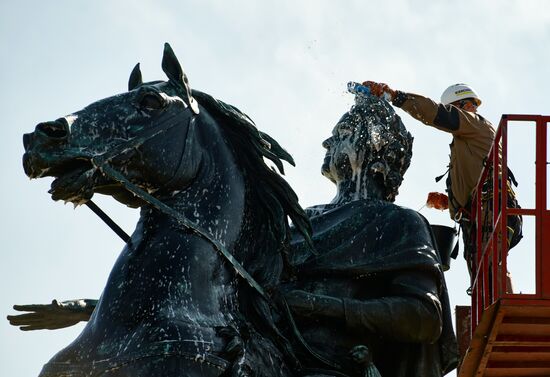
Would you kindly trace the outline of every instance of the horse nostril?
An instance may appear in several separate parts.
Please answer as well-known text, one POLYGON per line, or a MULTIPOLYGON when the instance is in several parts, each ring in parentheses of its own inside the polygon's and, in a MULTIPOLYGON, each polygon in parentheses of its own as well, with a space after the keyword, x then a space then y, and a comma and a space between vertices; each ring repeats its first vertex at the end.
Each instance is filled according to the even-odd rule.
POLYGON ((63 139, 67 137, 69 133, 69 128, 68 124, 64 118, 62 118, 55 121, 49 122, 45 122, 41 123, 36 126, 36 131, 52 139, 63 139))

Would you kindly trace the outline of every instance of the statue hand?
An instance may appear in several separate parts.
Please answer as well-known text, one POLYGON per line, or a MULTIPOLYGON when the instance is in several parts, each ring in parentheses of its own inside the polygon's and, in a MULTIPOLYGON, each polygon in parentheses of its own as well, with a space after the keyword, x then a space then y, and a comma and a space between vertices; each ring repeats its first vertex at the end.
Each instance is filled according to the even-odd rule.
POLYGON ((357 346, 353 347, 349 353, 349 355, 354 362, 359 368, 362 375, 366 377, 381 377, 380 373, 372 361, 372 356, 367 346, 361 345, 357 346))
POLYGON ((51 304, 23 305, 14 305, 13 307, 16 311, 27 312, 29 313, 17 315, 7 317, 11 325, 19 326, 21 330, 25 331, 47 329, 52 330, 72 326, 81 321, 88 321, 97 303, 97 300, 82 300, 72 300, 60 302, 53 300, 51 304))
POLYGON ((292 290, 292 291, 285 293, 285 298, 289 306, 293 312, 299 315, 307 317, 315 317, 317 316, 331 318, 344 318, 344 312, 343 303, 341 299, 335 297, 315 294, 300 290, 292 290))
POLYGON ((384 83, 380 83, 372 81, 366 81, 361 84, 370 88, 372 94, 378 97, 382 97, 386 92, 391 98, 395 98, 396 92, 395 90, 391 89, 388 85, 384 83))
POLYGON ((349 354, 354 362, 361 365, 369 365, 372 360, 372 356, 369 351, 368 347, 367 347, 363 345, 359 345, 354 347, 350 350, 349 354))

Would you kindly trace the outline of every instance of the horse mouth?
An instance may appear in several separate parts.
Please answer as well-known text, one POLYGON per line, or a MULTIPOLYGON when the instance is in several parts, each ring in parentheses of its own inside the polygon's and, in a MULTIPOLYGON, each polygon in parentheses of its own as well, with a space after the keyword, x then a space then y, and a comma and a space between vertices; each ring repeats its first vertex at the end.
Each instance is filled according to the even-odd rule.
POLYGON ((23 164, 26 175, 32 178, 40 178, 50 176, 55 178, 51 184, 49 192, 54 200, 62 200, 77 204, 81 204, 90 199, 93 194, 94 182, 96 174, 92 164, 89 158, 79 157, 55 161, 55 158, 49 159, 36 154, 26 152, 23 157, 23 164))
POLYGON ((69 171, 53 180, 48 193, 50 193, 53 200, 62 200, 66 202, 71 202, 77 205, 82 204, 89 200, 94 194, 96 170, 88 168, 79 168, 74 170, 69 171))

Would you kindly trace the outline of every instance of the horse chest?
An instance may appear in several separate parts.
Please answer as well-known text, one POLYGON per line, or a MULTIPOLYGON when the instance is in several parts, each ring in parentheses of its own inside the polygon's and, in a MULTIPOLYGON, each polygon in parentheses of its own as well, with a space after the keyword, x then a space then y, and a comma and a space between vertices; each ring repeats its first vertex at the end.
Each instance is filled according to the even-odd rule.
POLYGON ((147 319, 171 319, 196 323, 225 323, 226 319, 223 313, 235 308, 236 304, 231 298, 235 295, 234 276, 221 262, 212 247, 204 240, 183 238, 163 238, 144 240, 134 247, 126 248, 122 253, 114 266, 103 294, 102 301, 112 318, 123 322, 147 319))

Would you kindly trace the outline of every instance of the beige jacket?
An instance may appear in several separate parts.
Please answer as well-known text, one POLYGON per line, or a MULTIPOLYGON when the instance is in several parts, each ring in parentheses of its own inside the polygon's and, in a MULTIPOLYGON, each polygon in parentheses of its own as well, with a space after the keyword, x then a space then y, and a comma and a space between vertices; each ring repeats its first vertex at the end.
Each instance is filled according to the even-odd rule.
POLYGON ((458 209, 467 205, 471 194, 476 185, 482 170, 484 161, 490 151, 495 135, 495 130, 491 123, 476 113, 464 111, 452 105, 445 105, 437 103, 430 99, 417 94, 398 92, 392 104, 401 108, 413 117, 427 125, 452 134, 454 139, 450 145, 450 154, 449 175, 450 179, 449 208, 450 215, 453 220, 458 209))

